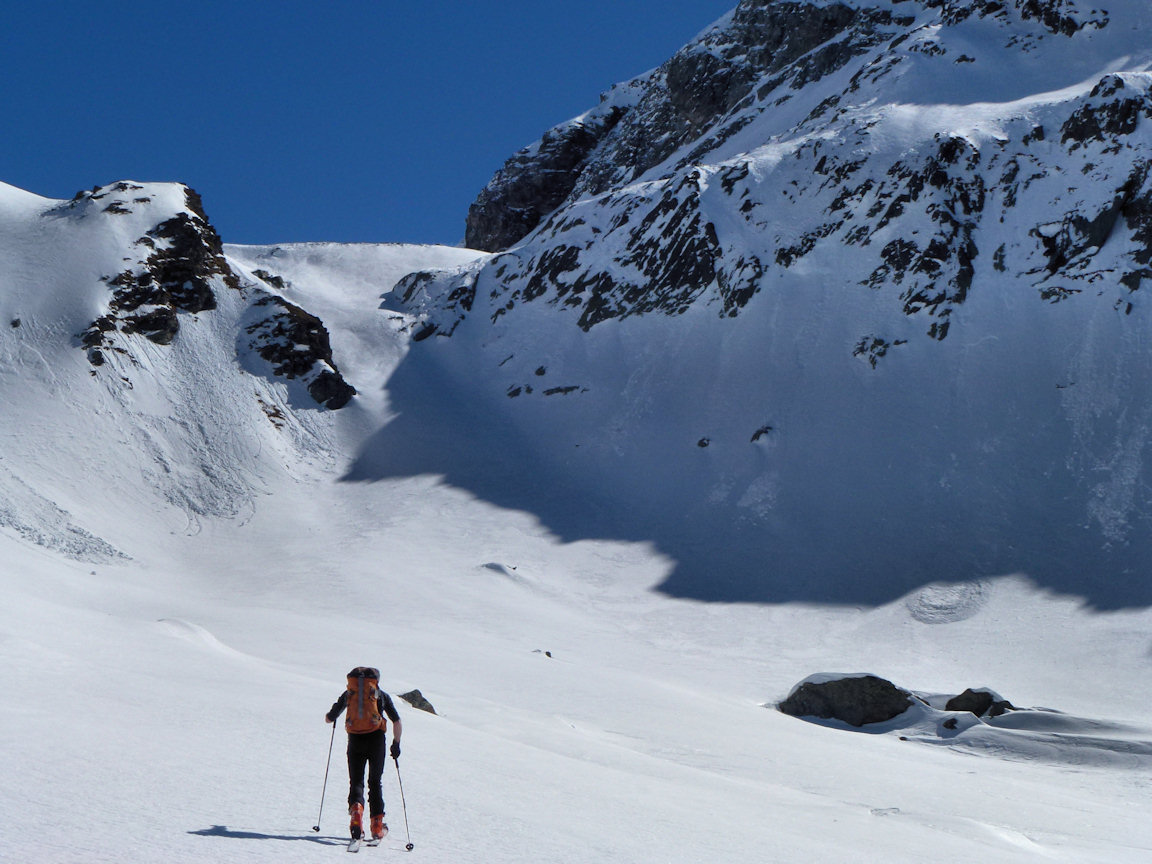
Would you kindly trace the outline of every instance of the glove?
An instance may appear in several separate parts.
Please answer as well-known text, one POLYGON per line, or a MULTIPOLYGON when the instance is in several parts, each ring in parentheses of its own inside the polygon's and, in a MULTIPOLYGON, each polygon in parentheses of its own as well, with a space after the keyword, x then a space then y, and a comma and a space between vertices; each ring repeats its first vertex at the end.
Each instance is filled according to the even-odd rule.
POLYGON ((393 740, 390 747, 390 755, 394 760, 398 760, 401 750, 399 742, 395 740, 393 740))

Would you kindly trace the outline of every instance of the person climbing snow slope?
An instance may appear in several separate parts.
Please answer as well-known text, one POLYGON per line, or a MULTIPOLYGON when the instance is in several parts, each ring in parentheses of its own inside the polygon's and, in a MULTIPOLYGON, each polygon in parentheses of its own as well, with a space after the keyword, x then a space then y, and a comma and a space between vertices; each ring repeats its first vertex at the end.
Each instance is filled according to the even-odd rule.
POLYGON ((350 671, 347 676, 347 687, 325 716, 326 723, 332 723, 345 711, 345 728, 348 734, 347 758, 349 774, 349 796, 350 832, 354 841, 363 837, 363 815, 365 800, 365 770, 367 766, 368 802, 371 821, 370 828, 372 840, 377 842, 387 834, 388 828, 384 820, 385 809, 381 786, 381 777, 388 752, 395 761, 399 759, 402 723, 390 696, 379 688, 379 669, 361 666, 350 671), (389 720, 393 726, 391 747, 386 749, 386 734, 389 720))

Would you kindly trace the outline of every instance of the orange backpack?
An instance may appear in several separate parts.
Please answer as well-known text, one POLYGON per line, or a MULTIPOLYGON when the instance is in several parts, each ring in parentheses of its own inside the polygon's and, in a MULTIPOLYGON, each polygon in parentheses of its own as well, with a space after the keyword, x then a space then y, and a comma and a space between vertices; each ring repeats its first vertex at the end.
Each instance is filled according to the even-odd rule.
POLYGON ((345 727, 347 732, 353 734, 363 734, 387 729, 387 719, 381 713, 377 702, 379 670, 369 667, 356 667, 347 676, 347 698, 345 727))

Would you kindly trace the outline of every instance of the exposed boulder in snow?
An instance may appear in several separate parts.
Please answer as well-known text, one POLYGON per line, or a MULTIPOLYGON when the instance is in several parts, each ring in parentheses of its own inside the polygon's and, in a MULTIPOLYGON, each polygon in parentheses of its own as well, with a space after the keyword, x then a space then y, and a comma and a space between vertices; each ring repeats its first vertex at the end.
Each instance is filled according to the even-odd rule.
POLYGON ((415 689, 406 693, 398 694, 400 698, 404 700, 417 709, 433 714, 437 713, 431 703, 424 697, 419 689, 415 689))
POLYGON ((776 706, 783 713, 798 717, 814 717, 839 720, 856 727, 889 720, 905 712, 914 703, 911 694, 885 679, 872 675, 856 675, 834 678, 821 677, 803 682, 784 700, 776 706))
POLYGON ((968 711, 979 717, 997 717, 1009 711, 1016 710, 1010 702, 1001 698, 996 694, 986 689, 976 689, 968 688, 962 693, 954 697, 947 702, 945 707, 946 711, 968 711))
POLYGON ((914 708, 918 709, 901 720, 901 726, 934 727, 949 733, 965 730, 982 721, 987 721, 1018 710, 1012 703, 988 688, 969 688, 957 696, 937 695, 907 690, 874 675, 841 675, 822 674, 811 676, 796 686, 787 698, 775 706, 783 713, 796 717, 838 720, 858 728, 866 725, 887 722, 914 708))

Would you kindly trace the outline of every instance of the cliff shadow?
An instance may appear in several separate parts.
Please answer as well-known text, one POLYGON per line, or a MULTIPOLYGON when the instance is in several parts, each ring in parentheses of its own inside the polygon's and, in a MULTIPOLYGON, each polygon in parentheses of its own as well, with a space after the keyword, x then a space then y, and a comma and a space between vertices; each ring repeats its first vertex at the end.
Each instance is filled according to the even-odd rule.
POLYGON ((540 458, 541 442, 528 442, 497 410, 447 382, 436 365, 414 350, 395 372, 387 387, 397 416, 367 441, 341 480, 360 483, 430 474, 499 507, 531 513, 562 542, 601 540, 650 543, 675 563, 657 590, 669 596, 711 602, 883 605, 934 583, 962 583, 1011 574, 1023 574, 1045 589, 1080 598, 1091 608, 1109 610, 1152 605, 1150 532, 1128 531, 1125 539, 1109 538, 1085 519, 1082 502, 1091 490, 1069 488, 1052 455, 1071 445, 1066 440, 1029 437, 1023 447, 987 464, 974 464, 985 456, 974 454, 971 472, 955 471, 947 490, 878 466, 919 442, 886 442, 892 454, 866 462, 831 440, 827 452, 783 471, 780 484, 787 491, 769 518, 751 518, 746 508, 709 501, 706 486, 691 472, 670 464, 665 471, 626 470, 592 473, 564 469, 558 458, 540 458))

